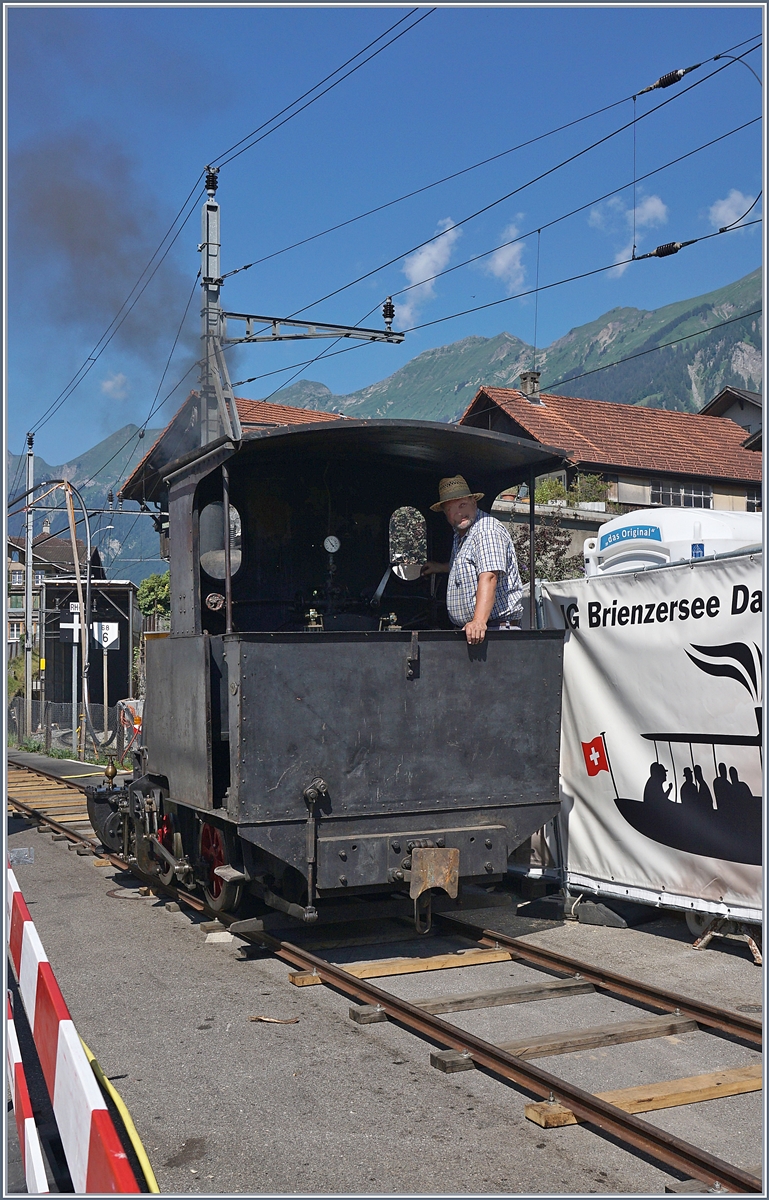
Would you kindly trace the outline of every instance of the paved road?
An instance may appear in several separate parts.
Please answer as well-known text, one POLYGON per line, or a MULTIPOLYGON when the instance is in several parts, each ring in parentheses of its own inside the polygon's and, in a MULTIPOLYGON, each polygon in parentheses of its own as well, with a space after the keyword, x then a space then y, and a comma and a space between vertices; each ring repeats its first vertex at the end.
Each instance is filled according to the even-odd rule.
MULTIPOLYGON (((348 1019, 349 1001, 324 987, 295 988, 287 983, 287 966, 268 956, 241 961, 231 945, 208 944, 197 920, 140 894, 134 881, 69 850, 15 818, 9 821, 9 846, 34 846, 34 864, 17 866, 17 877, 79 1031, 122 1093, 139 1128, 164 1193, 438 1193, 662 1193, 672 1176, 580 1126, 545 1132, 524 1119, 522 1094, 476 1071, 447 1076, 430 1067, 428 1045, 390 1023, 359 1027, 348 1019), (254 1015, 299 1019, 282 1025, 249 1021, 254 1015)), ((639 929, 616 930, 569 923, 525 935, 540 944, 730 1007, 761 1004, 761 974, 743 947, 722 942, 704 953, 693 952, 684 922, 673 916, 639 929)), ((543 1060, 542 1065, 594 1091, 756 1062, 756 1052, 700 1032, 543 1060)), ((747 1168, 761 1160, 762 1096, 755 1094, 654 1114, 647 1118, 747 1168)), ((596 994, 454 1015, 457 1024, 491 1039, 631 1019, 639 1010, 596 994)), ((412 998, 468 989, 468 974, 454 970, 382 981, 400 995, 412 998)), ((500 963, 474 969, 469 989, 500 987, 542 976, 519 964, 500 963)), ((398 945, 369 946, 361 957, 393 957, 398 945)), ((426 943, 432 953, 459 943, 436 938, 426 943)), ((328 954, 341 962, 351 954, 340 951, 328 954)))

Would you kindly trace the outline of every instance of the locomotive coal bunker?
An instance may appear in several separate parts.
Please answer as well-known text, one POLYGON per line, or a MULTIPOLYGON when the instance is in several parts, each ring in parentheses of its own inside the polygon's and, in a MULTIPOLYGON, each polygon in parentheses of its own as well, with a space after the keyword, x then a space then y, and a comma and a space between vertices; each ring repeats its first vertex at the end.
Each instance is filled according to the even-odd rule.
POLYGON ((415 421, 341 419, 324 423, 252 429, 239 442, 200 448, 166 467, 171 599, 171 634, 147 640, 143 744, 130 786, 91 791, 91 817, 105 845, 134 859, 145 872, 201 888, 210 907, 234 912, 247 892, 298 919, 313 920, 326 897, 377 892, 410 894, 419 924, 434 888, 455 895, 463 880, 492 884, 505 876, 509 854, 558 811, 562 633, 555 631, 489 631, 482 645, 473 648, 447 618, 446 577, 420 578, 421 562, 449 559, 452 534, 443 514, 430 512, 440 477, 461 471, 489 506, 502 490, 559 464, 558 452, 525 440, 467 427, 415 421))

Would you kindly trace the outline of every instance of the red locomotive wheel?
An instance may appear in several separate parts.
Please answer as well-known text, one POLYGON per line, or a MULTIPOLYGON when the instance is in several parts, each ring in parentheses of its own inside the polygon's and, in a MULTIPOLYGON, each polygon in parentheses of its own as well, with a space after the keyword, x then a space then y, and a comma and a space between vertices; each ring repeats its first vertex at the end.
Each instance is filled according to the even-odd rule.
MULTIPOLYGON (((176 819, 173 814, 166 813, 162 815, 158 823, 158 839, 161 843, 175 858, 180 859, 183 855, 183 849, 181 836, 177 829, 176 819)), ((153 856, 157 859, 159 866, 159 880, 165 884, 169 884, 173 881, 175 873, 173 867, 157 853, 153 856)))
POLYGON ((200 840, 200 858, 203 869, 202 874, 204 879, 203 886, 206 903, 216 911, 234 911, 239 905, 243 891, 240 885, 223 881, 215 872, 215 868, 231 864, 231 858, 229 854, 226 833, 217 826, 204 822, 201 827, 200 840))

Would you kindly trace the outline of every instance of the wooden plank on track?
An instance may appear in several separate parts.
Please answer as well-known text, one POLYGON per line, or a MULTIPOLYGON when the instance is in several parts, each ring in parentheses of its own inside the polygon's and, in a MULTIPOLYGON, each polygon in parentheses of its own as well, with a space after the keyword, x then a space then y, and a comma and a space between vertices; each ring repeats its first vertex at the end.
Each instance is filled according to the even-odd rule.
MULTIPOLYGON (((721 1097, 745 1094, 762 1089, 762 1068, 760 1063, 749 1066, 722 1070, 706 1074, 599 1093, 597 1097, 630 1113, 641 1113, 696 1103, 721 1097)), ((525 1116, 544 1128, 552 1128, 579 1123, 580 1119, 567 1107, 556 1102, 534 1102, 525 1104, 525 1116)))
MULTIPOLYGON (((365 979, 476 965, 510 960, 511 954, 508 950, 494 949, 470 949, 423 958, 402 958, 336 965, 355 977, 365 979)), ((306 971, 289 973, 289 981, 297 986, 305 986, 323 983, 321 976, 306 971)))
MULTIPOLYGON (((411 1001, 413 1005, 428 1013, 436 1015, 443 1013, 474 1010, 594 992, 594 985, 582 979, 571 978, 563 980, 557 979, 531 983, 494 991, 449 995, 411 1001)), ((370 1005, 353 1005, 349 1011, 350 1018, 359 1025, 387 1021, 387 1015, 381 1007, 370 1005)))
MULTIPOLYGON (((579 1030, 573 1030, 497 1044, 500 1048, 517 1057, 528 1059, 575 1052, 576 1051, 694 1031, 698 1028, 696 1022, 689 1018, 667 1014, 626 1022, 622 1022, 579 1030)), ((473 1069, 475 1065, 471 1057, 460 1052, 451 1050, 430 1053, 431 1065, 447 1073, 473 1069)))
POLYGON ((473 993, 465 995, 450 995, 411 1002, 426 1012, 433 1014, 481 1009, 489 1007, 529 1002, 591 992, 595 990, 594 985, 582 979, 570 979, 561 980, 557 979, 521 985, 496 991, 473 993))

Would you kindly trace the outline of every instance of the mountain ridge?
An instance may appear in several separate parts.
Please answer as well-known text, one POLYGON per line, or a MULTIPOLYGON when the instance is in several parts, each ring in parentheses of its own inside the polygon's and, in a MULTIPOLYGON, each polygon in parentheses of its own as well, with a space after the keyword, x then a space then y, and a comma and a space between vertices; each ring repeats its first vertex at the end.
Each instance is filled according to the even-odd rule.
MULTIPOLYGON (((762 382, 761 337, 759 317, 725 326, 720 323, 761 306, 761 268, 738 280, 704 295, 651 310, 620 306, 581 326, 576 326, 548 346, 535 352, 543 390, 562 390, 568 383, 571 395, 694 412, 728 383, 760 392, 762 382), (687 338, 657 351, 658 344, 687 338), (612 366, 615 359, 627 360, 612 366)), ((361 417, 391 417, 457 421, 480 386, 512 387, 522 370, 533 367, 535 348, 506 331, 489 338, 474 335, 421 353, 390 376, 347 395, 335 395, 321 382, 304 379, 269 396, 273 402, 361 417)))
MULTIPOLYGON (((761 268, 711 293, 650 310, 618 306, 590 322, 575 327, 536 354, 543 390, 558 390, 574 396, 695 412, 729 383, 758 392, 762 387, 761 330, 759 317, 707 331, 709 327, 761 306, 761 268), (655 346, 697 333, 701 335, 658 350, 655 346), (616 358, 627 361, 610 366, 616 358)), ((534 348, 505 330, 489 339, 475 334, 420 353, 390 376, 347 395, 335 395, 325 384, 305 378, 269 396, 272 402, 357 417, 407 418, 448 422, 459 419, 481 385, 510 388, 533 362, 534 348)), ((80 488, 89 508, 105 508, 108 488, 118 488, 162 430, 150 429, 137 441, 138 426, 129 423, 65 464, 51 465, 36 455, 35 481, 64 477, 80 488)), ((166 568, 156 557, 157 539, 151 520, 132 511, 94 517, 93 535, 106 560, 109 576, 117 572, 138 582, 150 572, 166 568)), ((15 494, 24 490, 23 456, 6 455, 8 488, 18 472, 15 494)), ((9 518, 9 532, 16 533, 22 517, 9 518)), ((59 513, 54 528, 67 527, 59 513)))

